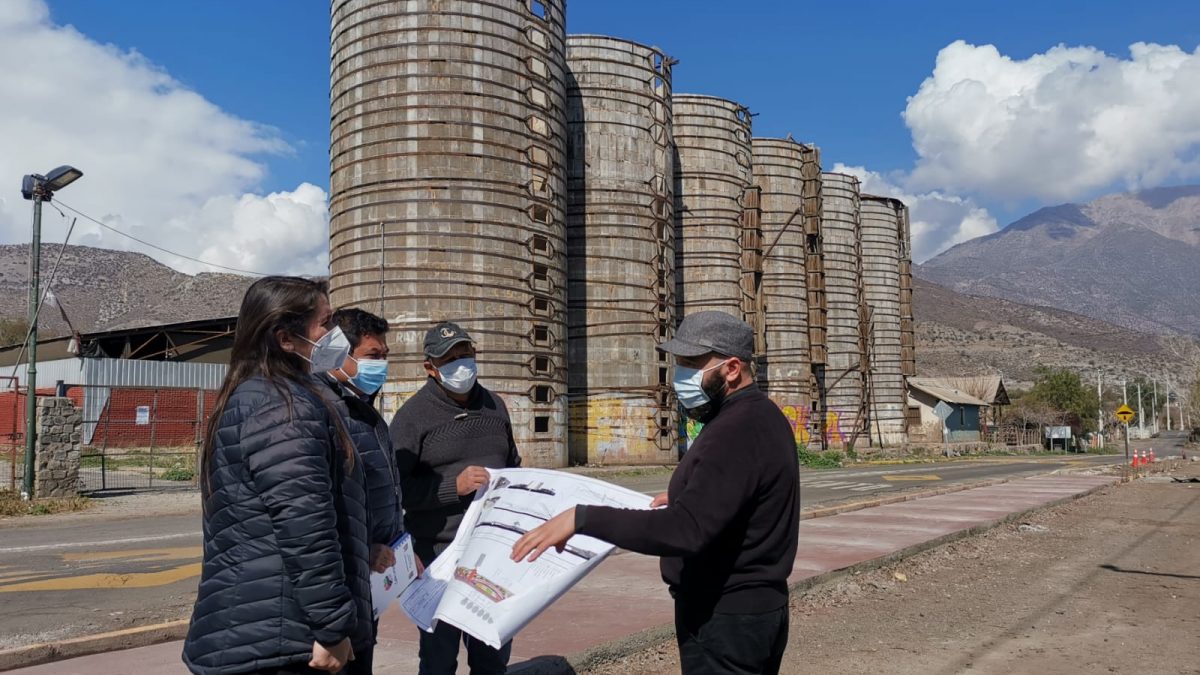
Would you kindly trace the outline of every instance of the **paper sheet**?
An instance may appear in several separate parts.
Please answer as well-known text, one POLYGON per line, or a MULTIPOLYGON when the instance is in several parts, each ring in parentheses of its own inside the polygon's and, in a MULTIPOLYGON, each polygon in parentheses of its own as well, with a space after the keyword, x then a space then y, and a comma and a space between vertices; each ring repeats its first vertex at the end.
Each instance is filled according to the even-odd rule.
POLYGON ((586 504, 638 509, 649 509, 651 497, 606 482, 562 472, 537 469, 490 470, 490 483, 476 495, 456 534, 455 540, 400 597, 401 609, 423 630, 431 631, 438 621, 445 621, 493 647, 499 648, 612 552, 613 545, 581 534, 571 538, 562 554, 550 548, 533 563, 510 560, 512 545, 525 533, 574 505, 586 504))

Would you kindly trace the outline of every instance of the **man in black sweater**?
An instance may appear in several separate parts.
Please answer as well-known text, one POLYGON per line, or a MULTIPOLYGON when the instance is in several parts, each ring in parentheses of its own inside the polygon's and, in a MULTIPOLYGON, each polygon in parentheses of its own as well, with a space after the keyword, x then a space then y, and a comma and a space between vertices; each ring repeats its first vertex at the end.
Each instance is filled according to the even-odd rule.
MULTIPOLYGON (((489 481, 488 468, 518 467, 521 462, 512 433, 511 422, 503 401, 478 383, 474 342, 468 333, 454 323, 440 323, 427 332, 424 345, 424 367, 429 378, 424 387, 404 403, 391 422, 390 432, 399 471, 406 529, 414 538, 414 551, 426 567, 452 542, 463 516, 478 489, 489 481)), ((456 672, 460 640, 465 643, 472 675, 504 674, 511 652, 511 642, 497 650, 442 622, 432 634, 420 632, 419 675, 451 675, 456 672)))
POLYGON ((582 505, 569 510, 522 537, 513 547, 513 560, 534 559, 551 546, 561 549, 575 532, 592 536, 635 552, 661 556, 661 573, 675 601, 677 638, 683 673, 778 673, 788 636, 788 579, 797 549, 800 504, 799 469, 793 432, 779 408, 757 389, 750 370, 754 339, 750 326, 723 312, 707 311, 688 315, 680 325, 676 337, 658 348, 676 356, 674 388, 688 415, 706 425, 673 474, 668 492, 655 498, 653 505, 667 507, 645 511, 582 505))

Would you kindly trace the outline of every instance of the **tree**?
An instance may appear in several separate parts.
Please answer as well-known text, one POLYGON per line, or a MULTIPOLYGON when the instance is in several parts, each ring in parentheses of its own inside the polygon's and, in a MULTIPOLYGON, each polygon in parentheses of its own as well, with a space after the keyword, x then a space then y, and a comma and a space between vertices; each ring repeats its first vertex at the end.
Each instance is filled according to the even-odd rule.
POLYGON ((0 318, 0 346, 6 346, 23 343, 29 331, 29 323, 27 319, 23 318, 0 318))
POLYGON ((1028 396, 1033 400, 1045 404, 1058 413, 1059 421, 1069 423, 1072 418, 1078 419, 1085 430, 1096 430, 1097 412, 1099 401, 1096 392, 1089 387, 1084 386, 1078 373, 1065 368, 1052 369, 1041 365, 1036 369, 1037 379, 1028 396))

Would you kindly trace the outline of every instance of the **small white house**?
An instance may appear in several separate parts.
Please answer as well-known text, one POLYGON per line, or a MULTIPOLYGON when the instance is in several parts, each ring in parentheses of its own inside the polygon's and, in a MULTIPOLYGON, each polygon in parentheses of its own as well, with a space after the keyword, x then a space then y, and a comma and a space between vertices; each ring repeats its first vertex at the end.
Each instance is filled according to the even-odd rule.
POLYGON ((922 440, 926 442, 977 442, 981 440, 980 412, 988 403, 956 388, 924 378, 910 378, 908 382, 909 429, 910 439, 914 441, 922 440), (951 407, 951 414, 944 422, 933 410, 942 402, 951 407))

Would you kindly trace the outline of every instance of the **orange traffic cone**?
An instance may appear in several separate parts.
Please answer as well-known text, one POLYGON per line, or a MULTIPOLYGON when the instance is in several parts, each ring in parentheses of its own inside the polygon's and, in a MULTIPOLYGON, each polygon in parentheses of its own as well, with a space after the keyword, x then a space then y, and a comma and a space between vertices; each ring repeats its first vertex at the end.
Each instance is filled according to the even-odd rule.
POLYGON ((1153 449, 1150 449, 1149 454, 1149 461, 1152 465, 1155 461, 1155 455, 1153 449))
POLYGON ((1141 454, 1139 462, 1139 466, 1143 468, 1145 467, 1147 463, 1146 454, 1144 450, 1140 452, 1141 454))

